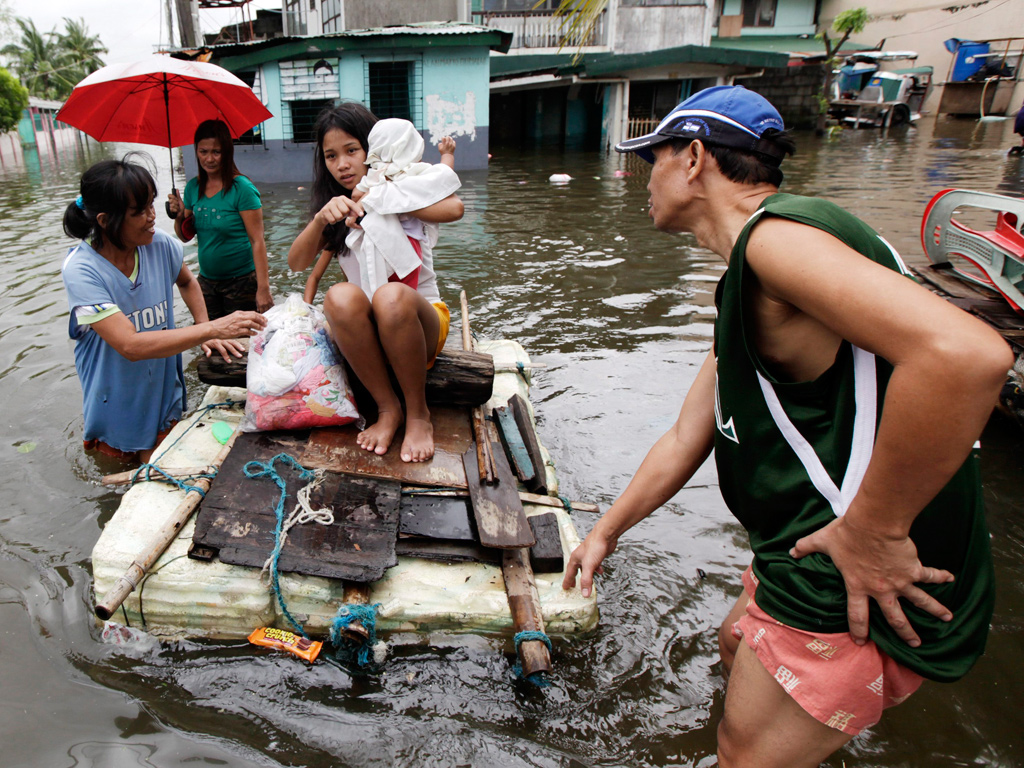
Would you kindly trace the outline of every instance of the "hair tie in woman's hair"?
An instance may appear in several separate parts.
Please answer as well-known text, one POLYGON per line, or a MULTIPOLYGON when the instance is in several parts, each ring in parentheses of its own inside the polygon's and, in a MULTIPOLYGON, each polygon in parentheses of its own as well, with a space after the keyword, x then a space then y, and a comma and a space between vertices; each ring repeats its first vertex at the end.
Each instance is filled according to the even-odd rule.
POLYGON ((81 210, 85 208, 83 199, 81 195, 79 195, 76 200, 75 203, 77 207, 81 210))

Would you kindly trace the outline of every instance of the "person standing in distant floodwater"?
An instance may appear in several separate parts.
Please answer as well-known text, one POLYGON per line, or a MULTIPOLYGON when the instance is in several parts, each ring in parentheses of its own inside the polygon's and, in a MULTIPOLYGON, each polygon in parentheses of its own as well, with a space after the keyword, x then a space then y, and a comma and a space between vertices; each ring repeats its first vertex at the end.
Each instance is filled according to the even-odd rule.
POLYGON ((260 193, 252 182, 238 170, 233 159, 233 142, 227 125, 221 120, 207 120, 199 125, 193 137, 199 175, 186 183, 184 200, 175 193, 168 195, 169 211, 175 216, 174 231, 184 243, 198 235, 199 281, 211 320, 238 310, 253 310, 264 312, 274 305, 269 283, 269 273, 260 193))
POLYGON ((1015 146, 1010 149, 1010 154, 1016 154, 1018 155, 1024 153, 1024 105, 1023 103, 1017 113, 1014 125, 1014 133, 1021 136, 1021 144, 1015 146))
POLYGON ((251 335, 267 324, 263 314, 243 310, 209 322, 200 286, 184 261, 181 243, 155 228, 155 183, 148 170, 126 159, 100 161, 82 175, 79 197, 66 207, 63 224, 66 235, 82 240, 70 249, 62 265, 62 276, 70 305, 69 334, 75 345, 75 365, 83 390, 85 448, 127 460, 147 461, 156 445, 180 418, 185 404, 185 385, 180 352, 200 344, 206 355, 241 356, 245 346, 234 339, 251 335), (196 324, 181 328, 175 326, 173 289, 176 285, 196 324))

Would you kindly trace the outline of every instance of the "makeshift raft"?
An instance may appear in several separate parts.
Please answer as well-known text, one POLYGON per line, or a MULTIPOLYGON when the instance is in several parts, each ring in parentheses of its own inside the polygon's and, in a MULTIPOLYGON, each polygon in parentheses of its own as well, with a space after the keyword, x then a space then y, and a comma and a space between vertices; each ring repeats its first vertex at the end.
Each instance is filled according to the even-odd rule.
MULTIPOLYGON (((197 517, 194 513, 173 541, 110 619, 142 629, 161 638, 194 637, 240 640, 261 626, 291 627, 259 566, 231 565, 223 549, 204 561, 191 552, 197 517)), ((378 605, 376 630, 385 633, 413 633, 436 644, 446 633, 487 633, 513 637, 514 625, 498 550, 496 557, 474 556, 474 547, 453 545, 454 557, 442 562, 413 555, 417 536, 398 538, 397 565, 385 569, 380 578, 366 585, 365 602, 378 605)), ((125 494, 117 511, 106 525, 92 553, 94 587, 97 598, 112 588, 187 494, 185 490, 156 480, 135 483, 125 494)), ((539 445, 544 461, 546 495, 520 494, 527 517, 555 521, 561 558, 556 557, 553 571, 533 574, 546 633, 550 636, 569 635, 592 629, 599 620, 595 594, 585 599, 578 588, 562 590, 563 565, 580 540, 568 510, 558 498, 558 482, 547 451, 539 445)), ((165 468, 207 467, 223 448, 213 434, 218 420, 235 427, 243 418, 245 389, 212 386, 197 413, 178 424, 153 454, 165 468), (206 407, 231 402, 231 406, 206 407)), ((294 574, 282 568, 279 579, 280 593, 287 610, 311 636, 326 636, 351 584, 341 578, 294 574)), ((317 465, 360 475, 359 466, 377 458, 321 431, 314 431, 307 442, 289 433, 266 433, 268 450, 281 450, 305 466, 317 465)), ((492 412, 517 394, 528 403, 530 361, 521 346, 511 341, 481 342, 476 349, 495 357, 494 390, 483 411, 492 412)), ((412 476, 401 480, 402 499, 417 489, 437 494, 429 498, 459 497, 460 491, 429 489, 441 485, 447 460, 441 437, 434 462, 406 466, 412 476)), ((301 535, 293 528, 288 542, 318 537, 314 523, 301 535)), ((229 455, 226 464, 252 457, 229 455)), ((296 503, 291 495, 285 503, 289 511, 296 503)), ((243 513, 235 525, 249 525, 243 513)), ((398 452, 397 439, 389 454, 398 452)), ((533 413, 527 408, 532 431, 533 413)), ((445 428, 435 425, 435 435, 445 428)))

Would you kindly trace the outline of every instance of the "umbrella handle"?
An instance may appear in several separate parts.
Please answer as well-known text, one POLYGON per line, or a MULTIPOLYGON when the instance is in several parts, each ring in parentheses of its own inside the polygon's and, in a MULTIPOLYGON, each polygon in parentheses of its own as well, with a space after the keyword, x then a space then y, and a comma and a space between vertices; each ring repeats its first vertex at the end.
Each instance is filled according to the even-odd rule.
MULTIPOLYGON (((175 220, 178 217, 171 211, 170 201, 165 201, 165 212, 169 219, 175 220)), ((177 189, 172 186, 172 193, 177 195, 177 189)))

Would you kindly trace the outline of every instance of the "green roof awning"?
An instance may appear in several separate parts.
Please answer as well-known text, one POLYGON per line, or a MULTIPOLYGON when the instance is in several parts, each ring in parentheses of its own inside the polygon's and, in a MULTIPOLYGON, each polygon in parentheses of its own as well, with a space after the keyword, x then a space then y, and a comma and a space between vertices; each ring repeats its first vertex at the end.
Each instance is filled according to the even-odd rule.
POLYGON ((708 64, 726 66, 743 66, 753 68, 788 66, 789 57, 785 53, 738 49, 730 49, 689 45, 640 53, 624 54, 604 53, 586 54, 573 64, 574 52, 551 54, 531 54, 491 56, 491 80, 542 74, 554 74, 558 76, 578 75, 582 77, 597 77, 620 76, 628 72, 634 73, 638 70, 662 68, 685 64, 708 64))
MULTIPOLYGON (((711 48, 782 54, 795 58, 821 57, 825 56, 825 47, 822 41, 811 35, 790 36, 774 35, 748 35, 748 36, 725 38, 716 37, 711 39, 711 48)), ((847 40, 839 50, 848 53, 861 50, 869 50, 874 47, 847 40)))

